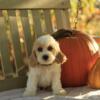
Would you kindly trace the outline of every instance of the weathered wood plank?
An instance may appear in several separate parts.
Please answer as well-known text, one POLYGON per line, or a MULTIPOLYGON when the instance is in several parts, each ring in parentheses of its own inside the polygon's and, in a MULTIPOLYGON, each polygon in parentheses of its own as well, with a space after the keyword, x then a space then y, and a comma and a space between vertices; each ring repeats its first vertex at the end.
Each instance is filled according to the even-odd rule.
POLYGON ((23 59, 21 50, 20 39, 18 29, 17 20, 16 19, 16 14, 14 10, 9 10, 8 13, 9 17, 9 21, 8 22, 10 26, 10 30, 11 34, 12 42, 14 50, 14 56, 15 54, 14 58, 15 62, 15 67, 17 73, 19 68, 20 69, 23 64, 23 59), (13 13, 15 16, 15 17, 11 17, 10 14, 11 13, 13 13))
POLYGON ((70 19, 70 9, 65 9, 64 11, 63 9, 63 13, 67 24, 67 29, 70 29, 71 28, 70 19))
POLYGON ((20 13, 22 25, 24 33, 24 37, 26 49, 27 55, 28 56, 31 54, 33 42, 30 28, 28 16, 28 12, 27 10, 22 10, 24 11, 20 11, 20 13), (21 16, 24 12, 25 13, 27 14, 27 17, 23 17, 21 16))
POLYGON ((34 23, 34 30, 36 34, 37 37, 43 34, 42 32, 41 21, 41 15, 40 10, 32 10, 33 19, 34 23))
POLYGON ((6 1, 4 0, 0 0, 0 9, 22 9, 26 8, 24 9, 29 8, 59 8, 57 7, 61 8, 65 8, 69 7, 69 3, 68 5, 69 0, 56 0, 58 1, 50 0, 12 0, 4 2, 6 1))
POLYGON ((53 31, 52 25, 51 18, 50 10, 44 10, 44 15, 46 27, 46 32, 48 33, 52 33, 53 31))
POLYGON ((26 86, 26 82, 27 78, 24 76, 20 76, 16 78, 9 78, 4 80, 0 80, 0 92, 3 91, 13 89, 24 88, 26 86))
POLYGON ((5 76, 11 74, 9 75, 13 74, 13 68, 10 60, 10 56, 9 43, 6 32, 6 28, 5 24, 4 19, 3 17, 0 17, 0 45, 1 59, 2 69, 5 76))
POLYGON ((70 28, 69 22, 69 18, 67 17, 68 13, 68 9, 67 11, 63 10, 55 10, 55 12, 57 23, 57 29, 65 28, 66 29, 70 28))

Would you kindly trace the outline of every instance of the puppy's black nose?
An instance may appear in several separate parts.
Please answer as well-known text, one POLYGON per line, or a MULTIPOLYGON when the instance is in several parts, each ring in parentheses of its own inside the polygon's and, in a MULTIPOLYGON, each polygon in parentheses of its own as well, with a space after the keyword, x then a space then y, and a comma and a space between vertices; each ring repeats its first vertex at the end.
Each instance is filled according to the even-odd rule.
POLYGON ((43 59, 46 60, 48 60, 49 56, 48 58, 48 55, 43 55, 43 59))

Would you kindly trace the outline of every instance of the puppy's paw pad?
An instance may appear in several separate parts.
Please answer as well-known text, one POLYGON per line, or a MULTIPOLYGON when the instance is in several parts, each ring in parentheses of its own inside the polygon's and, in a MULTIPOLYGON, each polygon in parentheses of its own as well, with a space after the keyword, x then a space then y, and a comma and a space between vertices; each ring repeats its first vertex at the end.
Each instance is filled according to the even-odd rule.
POLYGON ((26 90, 23 94, 23 96, 35 96, 36 94, 37 93, 31 92, 26 92, 26 90))

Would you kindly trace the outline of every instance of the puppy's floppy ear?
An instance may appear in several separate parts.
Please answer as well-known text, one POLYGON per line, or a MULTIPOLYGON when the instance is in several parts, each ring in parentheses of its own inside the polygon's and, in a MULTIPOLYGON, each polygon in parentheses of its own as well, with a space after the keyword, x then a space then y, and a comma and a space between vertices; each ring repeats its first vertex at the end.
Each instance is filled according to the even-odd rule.
POLYGON ((38 64, 36 54, 34 50, 33 49, 32 53, 29 58, 29 66, 31 67, 35 67, 37 66, 34 66, 38 64))
POLYGON ((65 55, 60 51, 57 55, 56 58, 56 62, 59 63, 64 64, 62 63, 66 62, 67 59, 65 55))

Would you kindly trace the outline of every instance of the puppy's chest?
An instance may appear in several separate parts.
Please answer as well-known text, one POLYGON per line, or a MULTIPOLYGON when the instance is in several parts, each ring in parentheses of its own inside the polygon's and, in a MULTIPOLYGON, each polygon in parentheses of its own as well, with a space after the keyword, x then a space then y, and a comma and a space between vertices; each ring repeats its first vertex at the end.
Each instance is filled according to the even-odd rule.
POLYGON ((55 75, 55 70, 51 69, 40 69, 38 79, 39 77, 39 81, 38 85, 44 87, 50 86, 50 85, 52 81, 54 73, 55 75))

